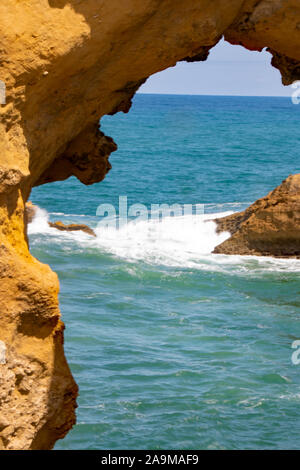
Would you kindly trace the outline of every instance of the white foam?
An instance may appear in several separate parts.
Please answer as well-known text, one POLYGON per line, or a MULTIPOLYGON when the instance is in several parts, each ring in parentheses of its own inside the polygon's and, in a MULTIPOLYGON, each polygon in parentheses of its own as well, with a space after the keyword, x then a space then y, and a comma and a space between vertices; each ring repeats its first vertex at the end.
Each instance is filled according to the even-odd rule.
POLYGON ((83 217, 85 218, 90 217, 84 214, 72 214, 74 213, 70 214, 61 212, 52 212, 49 214, 57 216, 72 217, 83 217))
MULTIPOLYGON (((98 238, 94 238, 81 231, 73 232, 65 232, 49 227, 48 223, 49 215, 45 210, 38 208, 35 216, 28 228, 29 235, 42 234, 62 244, 62 250, 71 250, 75 249, 74 242, 82 250, 91 248, 114 255, 129 262, 142 261, 151 264, 184 268, 188 268, 230 273, 243 275, 256 274, 267 272, 300 272, 300 260, 292 259, 282 259, 267 257, 211 254, 215 247, 230 237, 229 233, 225 232, 216 234, 216 225, 212 219, 226 216, 233 212, 198 215, 186 215, 178 217, 165 217, 160 220, 155 219, 131 221, 118 230, 114 227, 97 227, 95 231, 98 238)), ((95 224, 100 220, 95 218, 95 224)))
MULTIPOLYGON (((98 245, 107 251, 112 253, 120 258, 124 258, 130 261, 142 260, 150 263, 177 266, 192 266, 196 262, 200 255, 209 255, 217 245, 226 240, 231 235, 228 233, 216 234, 216 225, 212 220, 216 214, 210 214, 208 215, 188 215, 177 217, 168 216, 160 220, 155 219, 132 221, 118 230, 113 227, 98 227, 96 230, 98 245)), ((217 214, 220 217, 226 214, 217 214)))
POLYGON ((50 228, 48 224, 49 216, 46 210, 39 208, 41 207, 35 206, 35 214, 31 223, 29 223, 28 228, 28 234, 30 235, 40 233, 48 233, 50 232, 50 228))

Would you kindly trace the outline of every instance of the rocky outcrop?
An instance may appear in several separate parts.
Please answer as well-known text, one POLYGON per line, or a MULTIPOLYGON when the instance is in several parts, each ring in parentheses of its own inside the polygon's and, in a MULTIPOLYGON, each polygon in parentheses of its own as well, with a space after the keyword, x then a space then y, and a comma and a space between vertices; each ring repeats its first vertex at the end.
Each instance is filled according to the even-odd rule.
POLYGON ((33 186, 66 178, 73 174, 87 185, 101 180, 109 169, 108 156, 117 146, 98 130, 98 121, 103 115, 129 111, 132 97, 138 88, 151 74, 175 65, 180 60, 205 60, 209 51, 223 35, 230 42, 258 51, 267 46, 274 57, 273 64, 280 69, 285 83, 299 78, 300 48, 299 26, 300 9, 299 0, 184 0, 126 0, 104 0, 100 2, 93 0, 7 0, 0 3, 0 78, 6 85, 6 104, 0 105, 0 339, 6 362, 0 365, 0 445, 7 449, 52 448, 56 439, 63 437, 75 421, 75 405, 76 387, 64 357, 63 346, 63 326, 61 322, 57 298, 59 287, 57 277, 49 268, 32 257, 28 249, 25 204, 33 186))
POLYGON ((99 124, 97 123, 88 127, 82 132, 70 143, 62 154, 57 157, 35 183, 36 186, 47 183, 64 180, 71 176, 75 176, 84 184, 88 185, 102 181, 111 168, 108 159, 111 153, 117 150, 117 146, 111 138, 104 135, 99 129, 99 124))
POLYGON ((25 215, 27 224, 32 222, 36 215, 37 210, 37 206, 34 205, 31 201, 27 201, 25 205, 25 215))
MULTIPOLYGON (((61 231, 82 231, 94 237, 96 237, 96 235, 93 229, 91 229, 88 225, 84 224, 64 224, 64 223, 60 221, 55 221, 57 222, 48 222, 48 225, 52 228, 54 228, 61 231)), ((25 215, 27 222, 28 223, 32 223, 37 213, 37 206, 32 203, 31 201, 27 201, 25 207, 25 215)))
MULTIPOLYGON (((96 235, 93 229, 91 229, 88 225, 84 224, 64 224, 64 223, 60 221, 55 221, 57 222, 48 222, 48 225, 52 228, 54 228, 61 231, 82 231, 94 237, 96 237, 96 235)), ((37 206, 35 205, 30 201, 28 201, 25 206, 25 214, 27 221, 27 223, 32 223, 37 213, 37 206)))
POLYGON ((57 222, 48 222, 49 226, 58 230, 63 231, 82 231, 94 237, 96 237, 96 235, 94 231, 88 226, 84 224, 65 224, 60 221, 55 221, 57 222))
POLYGON ((224 242, 215 248, 214 253, 269 256, 280 257, 295 257, 300 258, 300 174, 290 176, 279 186, 265 197, 261 198, 244 211, 222 218, 215 219, 217 226, 217 232, 230 232, 232 236, 224 242))

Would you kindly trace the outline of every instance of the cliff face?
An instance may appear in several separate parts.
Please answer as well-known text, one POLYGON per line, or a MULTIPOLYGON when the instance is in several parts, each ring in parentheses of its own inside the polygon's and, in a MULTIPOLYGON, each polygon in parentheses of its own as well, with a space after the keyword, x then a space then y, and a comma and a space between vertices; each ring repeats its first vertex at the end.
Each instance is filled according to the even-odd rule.
POLYGON ((265 197, 258 200, 243 212, 215 220, 218 232, 227 231, 233 235, 224 242, 215 248, 214 253, 287 257, 295 257, 300 258, 300 174, 290 176, 279 186, 265 197))
POLYGON ((224 35, 230 42, 258 50, 268 46, 274 57, 274 65, 280 69, 285 83, 300 78, 300 40, 299 36, 300 5, 298 0, 184 0, 53 0, 7 0, 0 4, 1 43, 0 52, 0 80, 5 81, 7 93, 6 104, 0 107, 0 342, 0 447, 10 449, 51 448, 57 439, 64 436, 73 423, 77 389, 65 360, 63 350, 63 330, 57 302, 58 282, 56 275, 30 255, 27 243, 25 205, 33 186, 75 175, 86 185, 104 178, 110 167, 108 156, 116 147, 113 141, 98 130, 98 121, 103 115, 129 110, 133 94, 149 75, 176 64, 180 60, 205 60, 209 50, 224 35))

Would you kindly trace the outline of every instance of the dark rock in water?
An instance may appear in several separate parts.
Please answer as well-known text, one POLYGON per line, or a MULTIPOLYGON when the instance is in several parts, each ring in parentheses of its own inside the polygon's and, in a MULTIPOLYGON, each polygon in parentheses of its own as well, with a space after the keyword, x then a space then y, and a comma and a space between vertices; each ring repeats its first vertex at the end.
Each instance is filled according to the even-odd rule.
POLYGON ((27 221, 27 223, 31 223, 33 220, 36 214, 37 208, 31 201, 28 201, 25 206, 25 214, 27 221))
POLYGON ((49 226, 53 228, 55 228, 61 231, 82 231, 92 236, 96 237, 96 235, 94 231, 88 226, 84 224, 67 224, 67 225, 60 221, 57 221, 53 223, 52 222, 48 222, 49 226))
POLYGON ((224 242, 215 248, 214 253, 268 256, 281 257, 300 258, 300 174, 290 176, 266 196, 258 200, 244 211, 223 218, 215 219, 218 233, 226 231, 230 232, 232 236, 224 242))
MULTIPOLYGON (((94 231, 87 225, 83 224, 64 224, 64 223, 60 221, 55 221, 57 222, 48 222, 48 225, 51 227, 61 231, 82 231, 92 236, 96 237, 96 235, 94 231)), ((29 200, 26 204, 26 209, 25 214, 26 212, 27 223, 31 223, 33 220, 36 214, 37 210, 37 206, 36 206, 30 201, 29 200)))

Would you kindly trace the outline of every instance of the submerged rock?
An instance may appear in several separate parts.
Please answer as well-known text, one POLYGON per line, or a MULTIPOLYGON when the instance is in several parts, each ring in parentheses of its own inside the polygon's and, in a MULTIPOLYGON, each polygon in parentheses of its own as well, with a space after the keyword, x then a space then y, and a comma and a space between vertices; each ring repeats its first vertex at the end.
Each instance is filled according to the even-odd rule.
POLYGON ((244 211, 223 218, 215 219, 218 233, 226 231, 231 233, 231 237, 215 248, 214 253, 248 255, 300 258, 300 174, 290 176, 266 196, 258 200, 244 211))
POLYGON ((53 223, 52 222, 48 222, 49 226, 58 230, 63 231, 82 231, 92 236, 96 237, 96 235, 94 231, 87 225, 83 224, 67 224, 67 225, 60 221, 57 221, 53 223))

